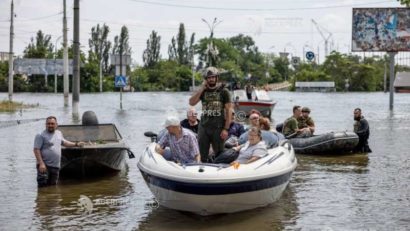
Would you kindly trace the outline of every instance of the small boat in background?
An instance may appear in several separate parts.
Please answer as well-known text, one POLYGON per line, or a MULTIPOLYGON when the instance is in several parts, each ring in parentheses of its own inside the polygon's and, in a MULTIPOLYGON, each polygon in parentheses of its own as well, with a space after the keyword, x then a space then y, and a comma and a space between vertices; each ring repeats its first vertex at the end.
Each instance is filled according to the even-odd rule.
POLYGON ((81 141, 87 143, 82 147, 62 147, 61 166, 61 175, 74 176, 80 176, 99 175, 110 172, 121 171, 125 166, 125 159, 128 153, 129 158, 133 158, 134 156, 125 142, 114 124, 98 124, 98 122, 90 122, 90 118, 83 115, 83 125, 59 125, 58 129, 61 131, 65 139, 75 142, 79 142, 81 141))
POLYGON ((273 109, 277 102, 273 100, 268 95, 267 91, 263 90, 254 89, 252 92, 251 98, 248 98, 245 89, 233 90, 233 101, 236 112, 243 111, 248 117, 251 110, 254 109, 258 110, 262 115, 267 117, 271 117, 273 109))
POLYGON ((278 200, 288 184, 292 174, 297 164, 293 148, 287 141, 284 141, 277 148, 269 149, 267 154, 258 160, 248 164, 241 164, 237 170, 228 164, 218 164, 196 163, 181 165, 171 161, 168 161, 155 151, 156 144, 152 143, 147 146, 138 163, 138 167, 147 185, 156 198, 160 205, 172 209, 191 212, 201 215, 208 215, 224 213, 232 213, 266 206, 278 200))

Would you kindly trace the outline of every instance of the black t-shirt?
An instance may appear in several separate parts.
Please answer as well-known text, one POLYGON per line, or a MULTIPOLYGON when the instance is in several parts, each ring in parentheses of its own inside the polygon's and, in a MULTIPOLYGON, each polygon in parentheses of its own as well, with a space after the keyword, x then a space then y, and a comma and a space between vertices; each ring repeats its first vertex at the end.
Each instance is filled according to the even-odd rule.
POLYGON ((183 119, 185 120, 182 120, 180 124, 181 124, 182 127, 190 130, 196 134, 198 133, 198 127, 200 120, 197 119, 197 123, 198 122, 196 125, 192 126, 189 124, 189 120, 187 119, 183 119))
POLYGON ((216 128, 220 128, 224 126, 225 120, 225 115, 224 111, 226 102, 230 104, 231 100, 229 91, 225 88, 220 87, 215 89, 207 89, 201 94, 200 98, 202 102, 202 106, 201 125, 204 126, 215 126, 216 128))

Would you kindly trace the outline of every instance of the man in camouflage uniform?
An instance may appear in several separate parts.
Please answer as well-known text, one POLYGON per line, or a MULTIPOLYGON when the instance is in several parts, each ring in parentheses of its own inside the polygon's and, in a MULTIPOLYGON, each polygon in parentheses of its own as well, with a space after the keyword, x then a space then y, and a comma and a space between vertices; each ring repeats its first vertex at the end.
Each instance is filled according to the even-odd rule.
POLYGON ((215 67, 207 67, 203 76, 205 80, 199 90, 189 99, 189 104, 194 107, 200 100, 202 103, 202 113, 199 125, 198 132, 199 146, 202 162, 208 162, 209 149, 211 144, 216 157, 224 150, 224 142, 228 137, 228 131, 230 127, 232 119, 231 108, 231 97, 228 90, 218 83, 219 73, 215 67))
POLYGON ((301 129, 305 129, 306 134, 307 133, 310 133, 312 136, 315 130, 315 125, 313 119, 309 116, 311 111, 310 110, 308 107, 303 107, 302 110, 302 116, 298 118, 298 128, 301 129))
POLYGON ((302 116, 301 107, 299 106, 294 106, 293 109, 293 115, 284 121, 283 126, 282 132, 286 138, 302 138, 310 136, 306 130, 307 129, 299 129, 298 126, 298 118, 302 116))
POLYGON ((357 152, 365 152, 369 153, 372 152, 368 144, 368 140, 370 133, 369 125, 367 121, 361 113, 361 109, 357 107, 354 111, 354 121, 355 119, 354 127, 354 131, 359 137, 359 142, 354 151, 357 152))

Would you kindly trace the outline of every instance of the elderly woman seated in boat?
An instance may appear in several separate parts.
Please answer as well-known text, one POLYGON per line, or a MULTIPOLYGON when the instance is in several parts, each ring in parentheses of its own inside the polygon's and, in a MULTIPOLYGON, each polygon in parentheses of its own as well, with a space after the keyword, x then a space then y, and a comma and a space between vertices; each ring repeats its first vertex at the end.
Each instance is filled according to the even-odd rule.
POLYGON ((251 126, 260 128, 262 130, 269 131, 270 129, 270 122, 268 118, 263 117, 261 113, 257 110, 256 109, 252 109, 249 117, 249 121, 251 126))
POLYGON ((245 144, 232 148, 236 151, 240 153, 237 159, 230 164, 232 165, 243 164, 247 164, 255 161, 262 157, 268 153, 265 143, 262 139, 261 131, 259 128, 255 127, 251 127, 249 130, 248 135, 248 140, 245 144))
MULTIPOLYGON (((255 127, 261 130, 261 133, 262 139, 265 143, 268 148, 270 148, 276 146, 280 140, 284 139, 284 137, 281 133, 275 132, 270 131, 270 124, 267 119, 262 117, 256 112, 252 114, 249 116, 251 127, 255 127), (263 126, 261 126, 260 120, 262 119, 263 121, 263 126)), ((240 145, 243 144, 248 141, 248 132, 245 132, 240 136, 238 141, 240 145)))

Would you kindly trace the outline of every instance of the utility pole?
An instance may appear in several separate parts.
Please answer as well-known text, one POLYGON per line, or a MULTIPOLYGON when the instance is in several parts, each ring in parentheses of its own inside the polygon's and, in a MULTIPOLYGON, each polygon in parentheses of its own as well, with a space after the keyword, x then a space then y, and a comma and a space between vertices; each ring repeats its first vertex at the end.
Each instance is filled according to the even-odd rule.
POLYGON ((66 8, 66 0, 63 0, 63 5, 64 3, 63 9, 64 7, 63 26, 63 44, 64 48, 63 61, 63 66, 64 64, 63 71, 64 75, 63 79, 64 91, 64 106, 67 107, 68 107, 69 95, 69 79, 68 60, 68 56, 67 37, 67 27, 66 8))
POLYGON ((384 91, 386 94, 387 90, 386 84, 387 78, 387 70, 386 59, 384 62, 384 91))
POLYGON ((57 93, 57 70, 56 66, 57 54, 57 50, 58 52, 57 47, 58 42, 62 37, 63 36, 59 36, 56 40, 55 47, 54 62, 54 93, 57 93))
MULTIPOLYGON (((121 49, 120 54, 120 75, 122 76, 126 76, 124 75, 123 74, 122 59, 123 55, 123 51, 121 49)), ((120 87, 120 110, 123 110, 122 97, 123 87, 120 87)))
POLYGON ((10 30, 10 38, 9 57, 9 69, 8 88, 8 92, 9 100, 11 103, 13 96, 13 53, 13 48, 14 30, 14 4, 13 0, 11 2, 11 14, 10 21, 11 19, 10 30))
POLYGON ((395 62, 395 55, 398 53, 396 52, 389 52, 390 60, 390 73, 389 88, 390 94, 389 105, 389 109, 392 110, 393 110, 394 96, 394 90, 393 83, 394 85, 395 62))
POLYGON ((80 47, 79 34, 79 26, 80 28, 79 22, 80 18, 79 9, 79 0, 74 0, 74 14, 73 47, 73 69, 72 100, 72 114, 75 120, 79 118, 79 113, 78 108, 79 104, 80 84, 80 52, 79 45, 80 47))
POLYGON ((99 87, 100 93, 103 92, 103 88, 102 77, 102 65, 103 59, 101 58, 99 62, 99 87))

